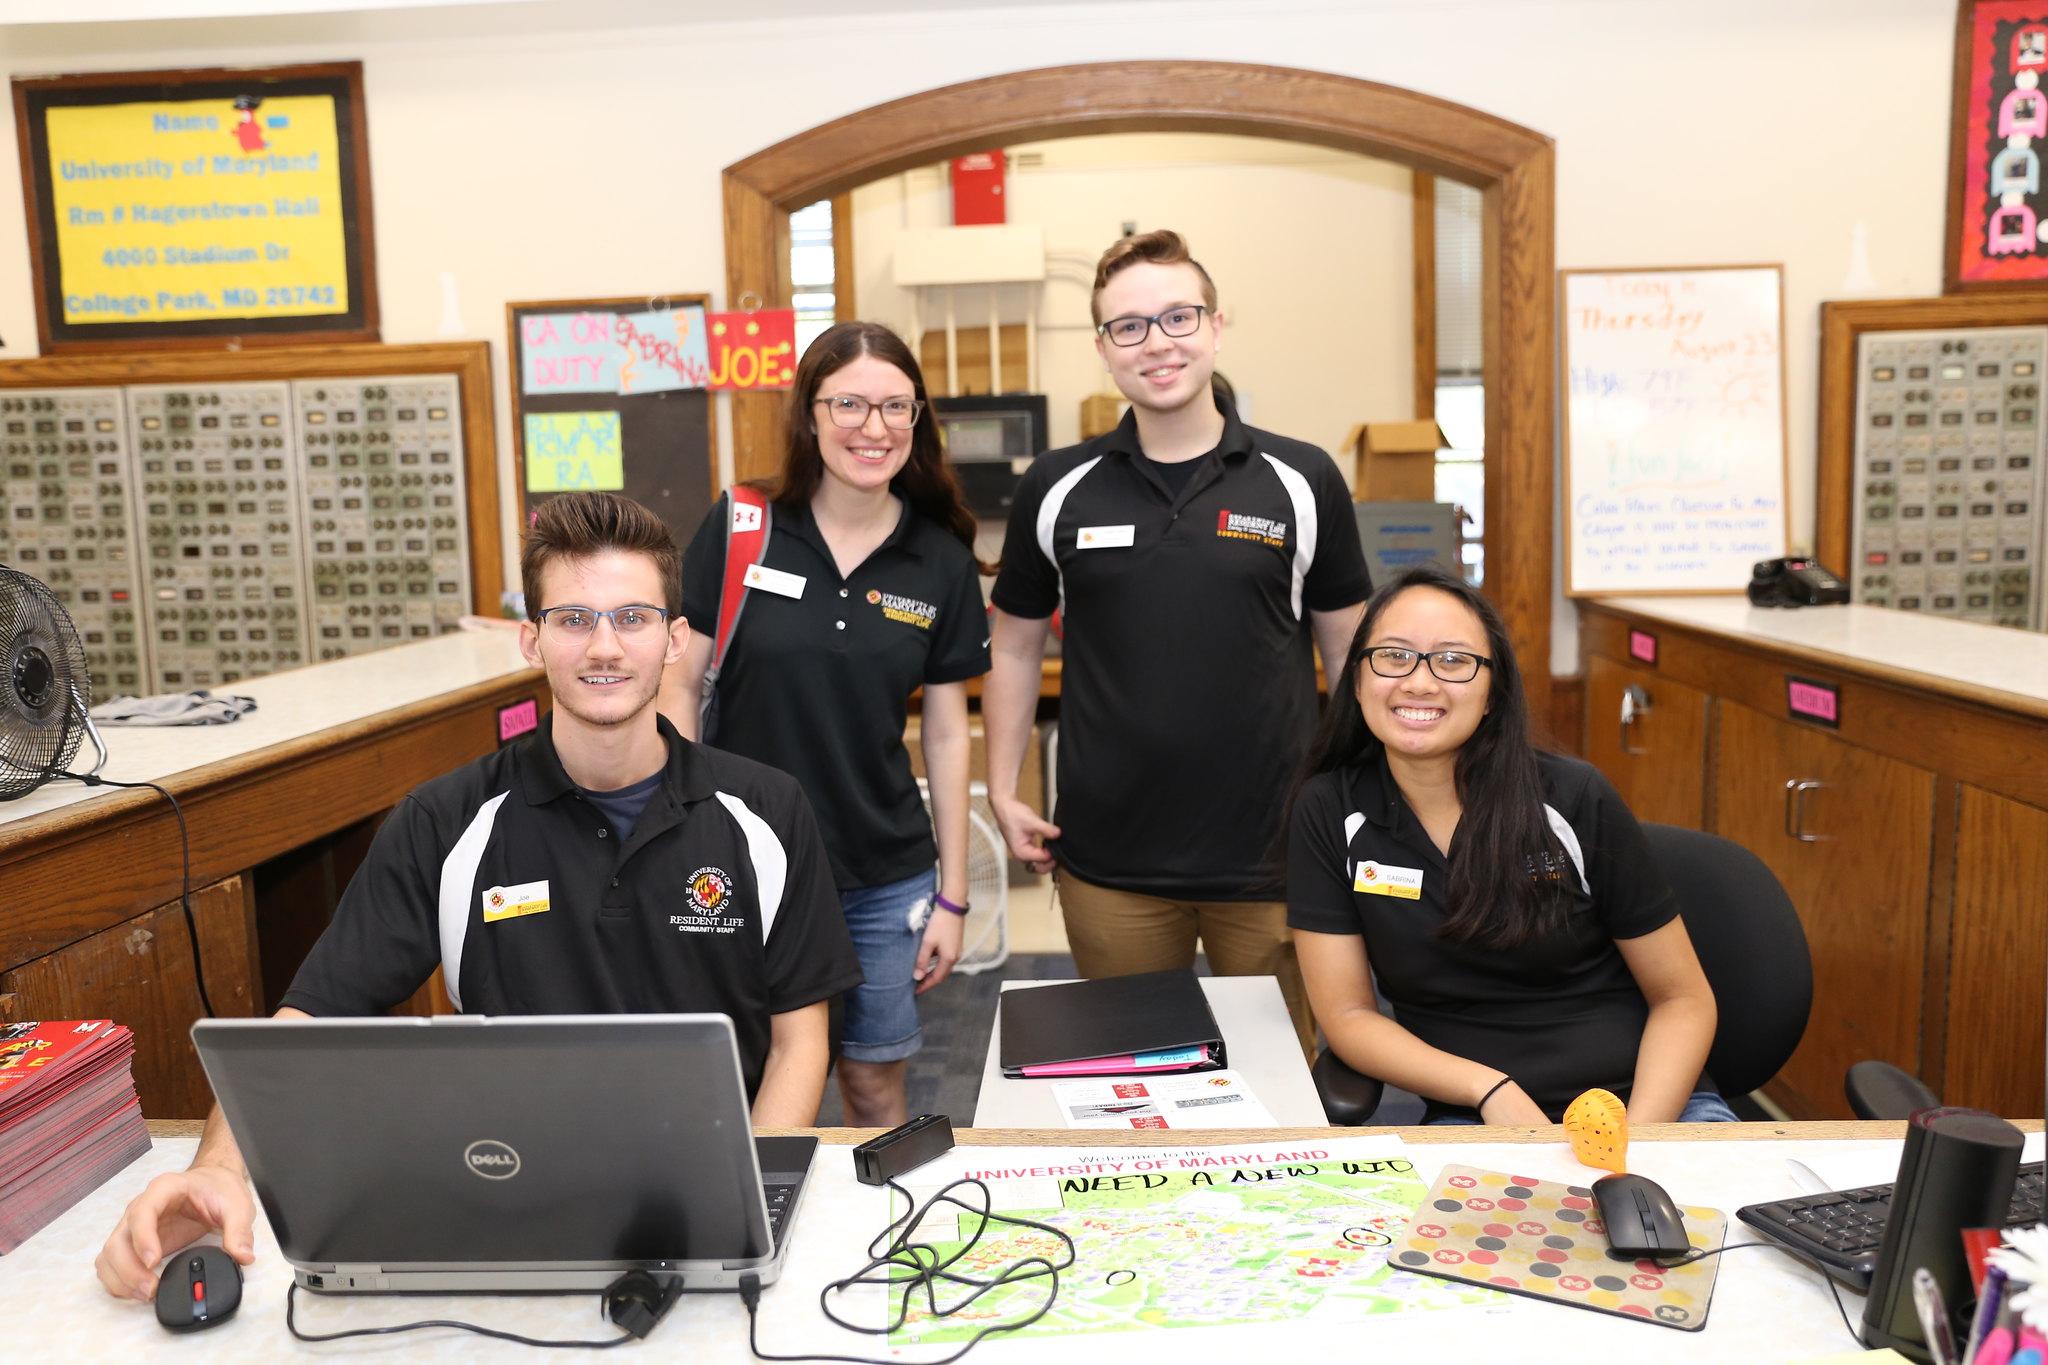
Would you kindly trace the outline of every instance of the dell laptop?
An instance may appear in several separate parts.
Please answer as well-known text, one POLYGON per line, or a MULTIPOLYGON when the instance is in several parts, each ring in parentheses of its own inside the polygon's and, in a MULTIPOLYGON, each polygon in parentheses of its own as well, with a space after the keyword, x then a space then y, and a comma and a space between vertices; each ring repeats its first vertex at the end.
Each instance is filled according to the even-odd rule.
POLYGON ((559 1292, 602 1289, 628 1269, 682 1277, 685 1290, 732 1290, 748 1271, 765 1284, 777 1278, 817 1141, 814 1137, 753 1137, 732 1025, 725 1015, 457 1016, 426 1018, 198 1021, 192 1036, 278 1242, 300 1285, 320 1292, 559 1292))

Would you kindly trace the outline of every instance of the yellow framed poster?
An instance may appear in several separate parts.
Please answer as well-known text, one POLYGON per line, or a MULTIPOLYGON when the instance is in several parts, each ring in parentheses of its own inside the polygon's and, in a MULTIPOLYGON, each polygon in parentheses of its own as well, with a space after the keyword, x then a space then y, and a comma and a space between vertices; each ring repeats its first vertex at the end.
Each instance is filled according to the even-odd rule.
POLYGON ((376 341, 377 311, 360 62, 260 69, 122 73, 15 80, 13 86, 27 199, 39 338, 43 351, 125 348, 143 340, 201 346, 304 341, 310 333, 334 341, 376 341))

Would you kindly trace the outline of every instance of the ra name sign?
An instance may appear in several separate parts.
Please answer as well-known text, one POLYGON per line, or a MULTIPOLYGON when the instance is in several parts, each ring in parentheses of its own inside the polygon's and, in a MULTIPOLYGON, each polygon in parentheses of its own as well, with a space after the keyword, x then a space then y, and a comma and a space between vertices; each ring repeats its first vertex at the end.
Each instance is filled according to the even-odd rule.
POLYGON ((595 311, 527 315, 520 319, 522 393, 529 396, 592 393, 628 395, 706 388, 711 377, 704 308, 690 305, 625 314, 595 311))
POLYGON ((350 312, 336 102, 330 95, 200 99, 50 108, 46 125, 63 320, 68 324, 195 321, 336 315, 350 312))

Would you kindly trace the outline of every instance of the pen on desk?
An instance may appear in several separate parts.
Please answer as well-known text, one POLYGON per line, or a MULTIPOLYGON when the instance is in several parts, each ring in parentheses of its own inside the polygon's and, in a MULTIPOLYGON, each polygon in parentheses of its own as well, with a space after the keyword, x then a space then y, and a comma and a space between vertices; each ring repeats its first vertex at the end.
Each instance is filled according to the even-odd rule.
POLYGON ((1972 1365, 1977 1359, 1984 1343, 1996 1325, 2005 1300, 2008 1277, 2004 1270, 1994 1265, 1986 1268, 1984 1279, 1979 1292, 1978 1304, 1962 1358, 1963 1365, 1972 1365))
POLYGON ((1914 1270, 1912 1281, 1914 1300, 1923 1332, 1923 1338, 1933 1365, 1957 1365, 1953 1337, 1949 1324, 1945 1300, 1938 1282, 1926 1266, 1914 1270))

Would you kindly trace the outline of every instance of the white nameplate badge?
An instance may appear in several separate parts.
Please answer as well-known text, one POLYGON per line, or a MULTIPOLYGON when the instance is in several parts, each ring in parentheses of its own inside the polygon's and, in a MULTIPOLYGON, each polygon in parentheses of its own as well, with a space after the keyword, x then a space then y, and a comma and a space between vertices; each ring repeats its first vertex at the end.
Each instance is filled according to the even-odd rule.
POLYGON ((1358 892, 1419 900, 1423 875, 1422 869, 1381 864, 1371 859, 1358 864, 1353 889, 1358 892))
POLYGON ((550 908, 549 883, 546 879, 517 885, 492 887, 481 895, 483 916, 486 923, 547 912, 550 908))
POLYGON ((794 599, 801 598, 807 580, 802 576, 774 569, 756 563, 747 569, 744 579, 746 586, 759 589, 794 599))
POLYGON ((1134 543, 1135 524, 1126 525, 1083 527, 1078 530, 1076 545, 1078 549, 1131 547, 1134 543))

